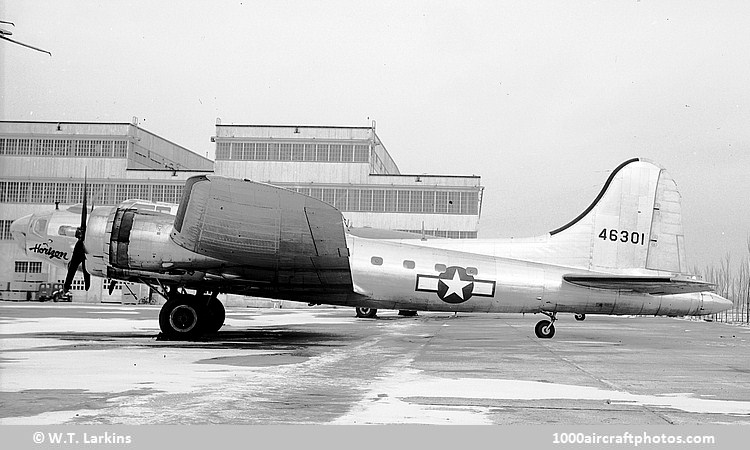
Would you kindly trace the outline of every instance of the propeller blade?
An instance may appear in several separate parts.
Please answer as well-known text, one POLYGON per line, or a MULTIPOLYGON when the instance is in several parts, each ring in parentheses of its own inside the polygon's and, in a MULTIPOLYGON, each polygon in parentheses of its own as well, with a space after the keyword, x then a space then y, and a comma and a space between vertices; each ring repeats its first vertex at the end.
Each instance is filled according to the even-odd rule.
POLYGON ((87 251, 85 247, 85 240, 87 217, 87 180, 86 173, 84 173, 83 198, 83 202, 81 216, 81 225, 76 235, 77 239, 71 259, 68 265, 68 270, 64 284, 64 291, 67 292, 71 289, 73 279, 80 265, 84 276, 84 281, 85 289, 88 291, 90 287, 90 275, 86 269, 85 263, 87 251))
POLYGON ((76 243, 71 259, 68 265, 68 269, 66 277, 64 284, 64 291, 67 292, 69 291, 72 285, 73 278, 74 278, 80 264, 85 261, 85 248, 83 244, 83 241, 79 239, 76 243))
POLYGON ((81 225, 80 227, 81 231, 81 235, 80 240, 85 240, 86 227, 87 219, 87 178, 85 172, 84 176, 83 197, 83 201, 81 219, 81 225))

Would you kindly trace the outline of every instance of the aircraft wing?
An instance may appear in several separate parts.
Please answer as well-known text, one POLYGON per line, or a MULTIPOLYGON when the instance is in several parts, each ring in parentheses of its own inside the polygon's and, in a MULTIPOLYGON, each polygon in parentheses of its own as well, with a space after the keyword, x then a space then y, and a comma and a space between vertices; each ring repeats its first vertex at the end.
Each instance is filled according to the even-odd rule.
POLYGON ((344 291, 351 291, 351 279, 346 241, 342 215, 337 209, 317 199, 267 184, 226 178, 212 175, 190 177, 186 183, 171 237, 174 243, 193 252, 227 262, 227 277, 253 273, 253 281, 300 286, 341 286, 344 291))
POLYGON ((709 291, 713 291, 717 285, 703 281, 689 278, 662 276, 641 276, 594 274, 569 274, 562 276, 564 280, 572 284, 585 287, 612 290, 630 291, 647 294, 660 295, 676 294, 709 291))

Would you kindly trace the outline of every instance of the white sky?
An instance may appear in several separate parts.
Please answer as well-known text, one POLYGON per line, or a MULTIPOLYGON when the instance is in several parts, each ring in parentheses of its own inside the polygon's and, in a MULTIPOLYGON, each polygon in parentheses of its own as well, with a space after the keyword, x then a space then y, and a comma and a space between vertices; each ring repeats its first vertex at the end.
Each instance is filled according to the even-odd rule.
POLYGON ((629 157, 646 157, 666 167, 681 188, 689 265, 705 266, 731 253, 735 264, 746 255, 750 224, 750 60, 749 3, 745 1, 372 1, 45 1, 11 0, 0 3, 0 20, 15 21, 14 38, 52 51, 53 57, 1 41, 0 120, 128 121, 139 116, 143 127, 212 159, 216 117, 227 123, 365 126, 377 120, 377 132, 404 173, 481 175, 485 193, 479 237, 528 236, 542 234, 571 220, 592 201, 611 170, 629 157))

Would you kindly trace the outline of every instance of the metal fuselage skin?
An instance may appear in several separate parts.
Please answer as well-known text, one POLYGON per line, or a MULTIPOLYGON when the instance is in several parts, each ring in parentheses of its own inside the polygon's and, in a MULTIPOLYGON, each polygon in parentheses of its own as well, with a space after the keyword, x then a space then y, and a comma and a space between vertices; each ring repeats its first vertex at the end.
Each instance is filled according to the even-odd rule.
MULTIPOLYGON (((427 243, 423 245, 409 244, 409 240, 391 241, 379 241, 349 236, 352 257, 352 276, 355 291, 368 300, 358 302, 364 306, 388 309, 410 309, 434 311, 517 313, 566 312, 581 314, 646 315, 664 315, 673 316, 713 314, 725 310, 731 303, 716 294, 705 292, 665 295, 653 295, 622 291, 581 287, 564 281, 563 275, 573 273, 587 273, 581 269, 429 247, 427 243), (447 271, 451 272, 447 278, 454 283, 459 295, 451 295, 448 303, 433 281, 447 271)), ((478 240, 473 244, 491 246, 499 240, 478 240)))
MULTIPOLYGON (((713 286, 685 275, 686 267, 680 197, 676 182, 657 164, 633 157, 612 171, 595 201, 573 221, 543 236, 524 239, 473 240, 397 238, 393 232, 345 228, 341 212, 320 200, 268 184, 209 175, 188 178, 180 205, 157 204, 133 199, 114 207, 98 207, 89 214, 85 241, 87 269, 92 275, 149 284, 324 304, 391 309, 438 311, 544 313, 570 312, 580 314, 704 315, 728 310, 733 303, 709 291, 713 286)), ((24 217, 11 224, 11 233, 29 255, 64 267, 72 255, 81 209, 71 209, 24 217)))
MULTIPOLYGON (((117 260, 117 240, 112 237, 117 210, 132 209, 131 203, 117 207, 97 207, 89 215, 87 230, 87 269, 92 275, 123 280, 180 285, 190 288, 286 299, 310 303, 431 311, 517 313, 564 312, 583 314, 632 314, 677 316, 711 314, 727 309, 728 301, 710 292, 664 295, 654 295, 582 287, 565 282, 562 276, 573 272, 587 272, 580 268, 563 266, 439 248, 440 239, 423 242, 418 239, 370 239, 348 234, 345 240, 349 251, 351 289, 347 292, 322 290, 317 286, 289 286, 255 282, 252 268, 228 267, 226 262, 190 251, 176 244, 172 238, 174 214, 143 210, 135 215, 129 235, 126 261, 117 260)), ((62 210, 24 217, 12 224, 13 235, 28 255, 61 267, 66 267, 76 241, 73 231, 79 219, 79 213, 62 210)), ((507 247, 509 240, 476 240, 471 243, 474 248, 496 248, 500 242, 507 247)))

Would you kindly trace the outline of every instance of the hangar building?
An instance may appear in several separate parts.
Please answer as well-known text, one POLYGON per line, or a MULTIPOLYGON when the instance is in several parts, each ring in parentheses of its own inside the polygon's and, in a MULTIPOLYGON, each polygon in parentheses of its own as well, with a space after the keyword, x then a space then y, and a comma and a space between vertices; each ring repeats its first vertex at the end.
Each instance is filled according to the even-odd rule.
MULTIPOLYGON (((370 127, 223 125, 216 121, 215 162, 139 127, 135 118, 132 123, 0 121, 0 300, 36 300, 42 283, 63 282, 65 271, 28 257, 15 244, 10 233, 11 221, 28 214, 48 210, 57 204, 64 208, 81 201, 85 170, 91 200, 97 205, 115 205, 127 199, 137 198, 158 202, 179 203, 185 179, 193 175, 211 173, 218 175, 267 182, 318 198, 340 209, 349 225, 409 231, 450 238, 476 238, 483 190, 479 176, 403 175, 376 133, 374 124, 370 127)), ((107 281, 93 277, 91 290, 86 292, 80 274, 73 282, 74 301, 101 302, 138 302, 149 296, 147 287, 124 282, 110 295, 107 281)))

